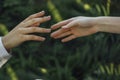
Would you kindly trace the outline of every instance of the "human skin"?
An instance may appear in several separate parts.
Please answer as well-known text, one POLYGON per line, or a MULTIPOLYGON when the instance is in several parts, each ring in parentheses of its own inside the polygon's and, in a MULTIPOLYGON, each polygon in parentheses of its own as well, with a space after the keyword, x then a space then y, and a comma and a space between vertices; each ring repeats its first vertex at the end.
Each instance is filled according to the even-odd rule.
POLYGON ((120 17, 75 17, 73 18, 59 22, 60 23, 55 24, 52 26, 51 27, 52 30, 57 30, 55 31, 51 34, 51 37, 57 39, 62 38, 61 42, 62 41, 63 42, 67 42, 71 40, 79 37, 86 36, 97 33, 98 32, 104 32, 115 33, 120 34, 120 17))
POLYGON ((31 15, 19 24, 12 30, 6 35, 3 37, 2 36, 2 40, 3 44, 7 50, 9 50, 17 46, 26 41, 32 41, 30 40, 37 41, 43 41, 46 39, 43 37, 32 34, 29 33, 50 33, 51 31, 51 29, 49 29, 38 27, 40 24, 46 22, 50 20, 52 18, 49 16, 45 16, 44 17, 45 13, 46 12, 42 11, 41 12, 31 15))

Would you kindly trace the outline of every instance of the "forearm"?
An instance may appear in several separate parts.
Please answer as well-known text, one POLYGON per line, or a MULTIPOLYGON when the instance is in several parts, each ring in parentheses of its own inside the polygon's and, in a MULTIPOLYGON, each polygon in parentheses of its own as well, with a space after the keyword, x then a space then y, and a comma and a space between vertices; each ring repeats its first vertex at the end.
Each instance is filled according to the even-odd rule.
POLYGON ((98 29, 98 31, 103 32, 116 33, 120 34, 120 17, 98 17, 95 19, 96 25, 96 26, 98 29))

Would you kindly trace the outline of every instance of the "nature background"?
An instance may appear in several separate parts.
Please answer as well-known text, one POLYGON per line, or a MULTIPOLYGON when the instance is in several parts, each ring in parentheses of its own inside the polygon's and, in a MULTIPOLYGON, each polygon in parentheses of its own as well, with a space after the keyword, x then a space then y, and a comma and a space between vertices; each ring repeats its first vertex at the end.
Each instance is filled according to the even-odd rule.
MULTIPOLYGON (((33 42, 35 41, 26 42, 12 50, 13 56, 0 70, 0 80, 33 80, 37 79, 50 80, 120 80, 120 35, 118 34, 102 33, 98 33, 93 35, 79 38, 66 43, 61 43, 60 40, 55 40, 49 37, 49 34, 37 34, 47 37, 47 40, 44 42, 33 42)), ((62 20, 77 16, 94 16, 92 17, 101 16, 120 16, 120 0, 0 0, 0 36, 6 35, 10 30, 14 28, 17 24, 30 15, 39 11, 44 10, 46 11, 46 15, 50 15, 52 16, 52 20, 48 22, 41 25, 41 27, 51 28, 50 27, 50 26, 62 20)))

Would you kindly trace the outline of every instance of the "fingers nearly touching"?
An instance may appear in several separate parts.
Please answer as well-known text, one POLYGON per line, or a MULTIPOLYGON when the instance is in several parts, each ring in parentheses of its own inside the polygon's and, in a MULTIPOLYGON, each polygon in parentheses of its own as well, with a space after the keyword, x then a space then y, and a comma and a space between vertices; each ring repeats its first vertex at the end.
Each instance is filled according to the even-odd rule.
MULTIPOLYGON (((62 38, 64 39, 60 40, 63 42, 67 42, 73 39, 77 38, 77 36, 73 35, 73 33, 71 31, 72 27, 78 26, 80 24, 77 24, 77 21, 72 21, 67 24, 65 25, 62 25, 62 27, 56 31, 51 34, 51 37, 56 38, 54 39, 62 38), (64 38, 62 37, 66 37, 64 38)), ((58 25, 59 25, 59 24, 58 23, 58 25)), ((61 24, 60 25, 61 27, 61 24)))
MULTIPOLYGON (((62 26, 61 28, 51 34, 51 37, 56 38, 58 37, 56 36, 58 36, 70 30, 72 26, 73 27, 77 25, 75 21, 73 21, 69 22, 69 23, 65 25, 65 23, 66 23, 68 22, 63 22, 64 25, 62 25, 62 23, 61 21, 59 25, 59 23, 52 27, 57 28, 58 26, 62 26)), ((67 34, 68 34, 68 33, 67 32, 67 34)), ((60 36, 60 37, 61 37, 62 36, 60 36)))
MULTIPOLYGON (((55 39, 67 36, 71 34, 72 34, 70 30, 72 29, 70 28, 77 25, 75 21, 72 21, 67 24, 63 26, 62 24, 59 24, 59 23, 55 25, 55 27, 60 25, 61 26, 62 26, 61 28, 51 34, 51 37, 55 38, 55 39)), ((65 23, 67 23, 66 21, 65 23)), ((62 23, 62 22, 61 21, 61 23, 62 23)), ((63 23, 64 23, 64 22, 63 21, 63 23)), ((53 25, 53 27, 54 27, 54 26, 53 25)))

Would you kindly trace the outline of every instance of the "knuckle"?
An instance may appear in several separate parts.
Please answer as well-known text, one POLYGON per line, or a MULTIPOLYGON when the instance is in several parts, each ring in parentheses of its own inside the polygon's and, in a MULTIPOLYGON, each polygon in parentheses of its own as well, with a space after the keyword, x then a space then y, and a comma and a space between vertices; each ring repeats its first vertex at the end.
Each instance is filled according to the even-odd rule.
POLYGON ((26 26, 26 23, 24 22, 22 22, 18 25, 20 29, 21 26, 21 28, 26 26))
POLYGON ((35 21, 36 23, 36 19, 35 19, 30 20, 34 23, 35 21))
POLYGON ((25 41, 25 37, 23 35, 19 35, 19 38, 23 41, 25 41))
POLYGON ((24 25, 25 23, 26 22, 22 22, 18 25, 24 25))
POLYGON ((45 29, 43 28, 40 29, 41 32, 45 32, 45 29))
POLYGON ((24 32, 23 31, 23 29, 22 28, 18 28, 17 32, 20 33, 24 32))
POLYGON ((32 23, 36 23, 37 21, 37 19, 35 18, 31 20, 32 23))

